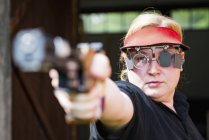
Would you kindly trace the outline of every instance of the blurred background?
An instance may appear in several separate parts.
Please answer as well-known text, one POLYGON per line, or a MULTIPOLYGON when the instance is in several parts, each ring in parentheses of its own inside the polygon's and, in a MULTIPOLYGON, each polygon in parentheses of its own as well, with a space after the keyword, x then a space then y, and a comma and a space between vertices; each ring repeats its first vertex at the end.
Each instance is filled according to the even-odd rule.
POLYGON ((171 17, 182 25, 184 32, 184 37, 183 42, 191 47, 190 51, 186 53, 186 62, 184 66, 184 82, 181 89, 188 97, 190 104, 190 114, 195 124, 203 136, 209 140, 209 61, 208 55, 209 49, 209 0, 176 0, 174 1, 162 0, 96 0, 6 0, 0 0, 0 16, 1 20, 0 29, 0 105, 0 140, 87 140, 89 135, 89 125, 67 125, 64 120, 64 112, 53 95, 53 91, 48 73, 42 72, 31 73, 29 72, 25 73, 20 71, 13 63, 11 59, 11 51, 12 39, 19 30, 30 28, 40 28, 47 32, 49 37, 61 36, 67 39, 73 48, 78 42, 101 42, 111 62, 113 69, 112 79, 117 81, 120 68, 118 61, 119 57, 119 48, 122 44, 123 38, 132 20, 140 13, 149 10, 158 12, 171 17))

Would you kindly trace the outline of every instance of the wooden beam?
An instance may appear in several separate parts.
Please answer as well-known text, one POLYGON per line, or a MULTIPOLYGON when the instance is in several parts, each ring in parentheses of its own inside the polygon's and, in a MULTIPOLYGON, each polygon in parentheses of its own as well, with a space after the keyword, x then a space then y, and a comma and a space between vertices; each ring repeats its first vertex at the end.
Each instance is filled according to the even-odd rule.
POLYGON ((0 0, 0 20, 1 18, 0 25, 0 139, 3 140, 11 140, 11 69, 10 56, 9 33, 9 28, 10 22, 9 24, 10 8, 10 0, 0 0))
POLYGON ((172 1, 166 0, 130 0, 132 1, 126 0, 113 0, 115 1, 109 0, 80 0, 79 7, 80 5, 80 12, 82 13, 101 12, 120 11, 143 11, 148 8, 152 9, 151 8, 153 7, 158 10, 163 9, 175 9, 182 8, 207 7, 209 3, 209 1, 207 0, 176 0, 172 1))

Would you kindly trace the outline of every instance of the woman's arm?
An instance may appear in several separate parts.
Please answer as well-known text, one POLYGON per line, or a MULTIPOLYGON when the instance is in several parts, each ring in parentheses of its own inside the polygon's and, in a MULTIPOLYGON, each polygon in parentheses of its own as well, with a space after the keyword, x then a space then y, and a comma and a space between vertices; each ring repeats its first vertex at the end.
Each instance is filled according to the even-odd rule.
MULTIPOLYGON (((95 120, 99 119, 105 126, 112 128, 119 128, 123 126, 128 123, 131 119, 133 114, 133 105, 130 99, 125 93, 121 92, 117 85, 112 81, 109 77, 111 73, 111 67, 109 61, 109 60, 105 55, 101 54, 96 54, 92 62, 92 65, 90 69, 91 75, 93 77, 100 81, 103 81, 104 87, 101 86, 101 82, 100 84, 96 84, 88 93, 79 94, 74 97, 73 96, 73 100, 66 100, 66 93, 63 93, 59 94, 55 92, 56 97, 67 114, 69 114, 74 117, 83 120, 95 120), (105 99, 104 102, 104 109, 101 113, 101 98, 102 92, 106 92, 104 94, 105 99)), ((73 119, 71 117, 67 117, 67 121, 70 123, 73 119)))
POLYGON ((117 86, 112 80, 108 79, 106 81, 107 88, 106 86, 105 104, 105 108, 100 120, 101 120, 101 122, 108 127, 115 128, 119 128, 123 126, 128 123, 131 119, 133 115, 133 111, 134 111, 132 102, 131 100, 125 93, 121 92, 117 86))

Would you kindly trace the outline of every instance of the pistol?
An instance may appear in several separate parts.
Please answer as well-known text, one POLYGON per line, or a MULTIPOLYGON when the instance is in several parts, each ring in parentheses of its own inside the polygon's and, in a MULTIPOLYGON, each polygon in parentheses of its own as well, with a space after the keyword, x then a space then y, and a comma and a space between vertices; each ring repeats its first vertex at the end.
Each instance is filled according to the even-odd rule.
POLYGON ((12 53, 14 63, 21 71, 26 72, 47 72, 51 69, 54 68, 59 72, 60 76, 60 87, 77 92, 84 92, 88 90, 92 82, 85 82, 85 80, 90 80, 88 75, 91 62, 95 53, 102 51, 102 43, 98 42, 86 43, 78 43, 76 47, 72 48, 69 42, 63 38, 59 36, 52 38, 48 37, 45 32, 38 28, 33 29, 27 29, 19 31, 14 38, 13 43, 12 53))
MULTIPOLYGON (((23 72, 49 72, 50 69, 56 69, 59 75, 59 88, 61 88, 71 95, 69 97, 73 100, 74 95, 83 93, 87 92, 97 83, 104 83, 90 76, 90 66, 93 58, 95 54, 99 52, 103 52, 102 47, 102 43, 98 42, 78 43, 76 47, 72 48, 67 40, 59 36, 52 38, 47 35, 44 31, 38 28, 34 29, 25 29, 18 32, 14 38, 12 46, 12 55, 14 64, 23 72)), ((80 120, 75 118, 74 124, 90 122, 92 120, 80 120)), ((103 111, 104 105, 104 97, 102 94, 101 99, 102 100, 101 107, 103 111)))

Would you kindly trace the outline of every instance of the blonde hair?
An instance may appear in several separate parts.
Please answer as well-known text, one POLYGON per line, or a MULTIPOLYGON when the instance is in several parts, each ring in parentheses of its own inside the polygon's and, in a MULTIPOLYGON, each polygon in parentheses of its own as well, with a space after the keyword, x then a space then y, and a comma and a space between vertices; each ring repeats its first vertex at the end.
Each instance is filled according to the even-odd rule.
MULTIPOLYGON (((179 23, 178 23, 169 17, 162 15, 158 13, 151 13, 145 12, 147 13, 143 13, 136 17, 131 24, 127 33, 125 36, 124 40, 132 34, 141 29, 148 26, 157 26, 170 28, 175 31, 180 35, 182 41, 183 36, 182 29, 179 23)), ((123 80, 127 80, 127 74, 126 76, 127 70, 124 61, 122 56, 121 55, 120 61, 122 66, 122 70, 120 75, 120 79, 123 80)))

